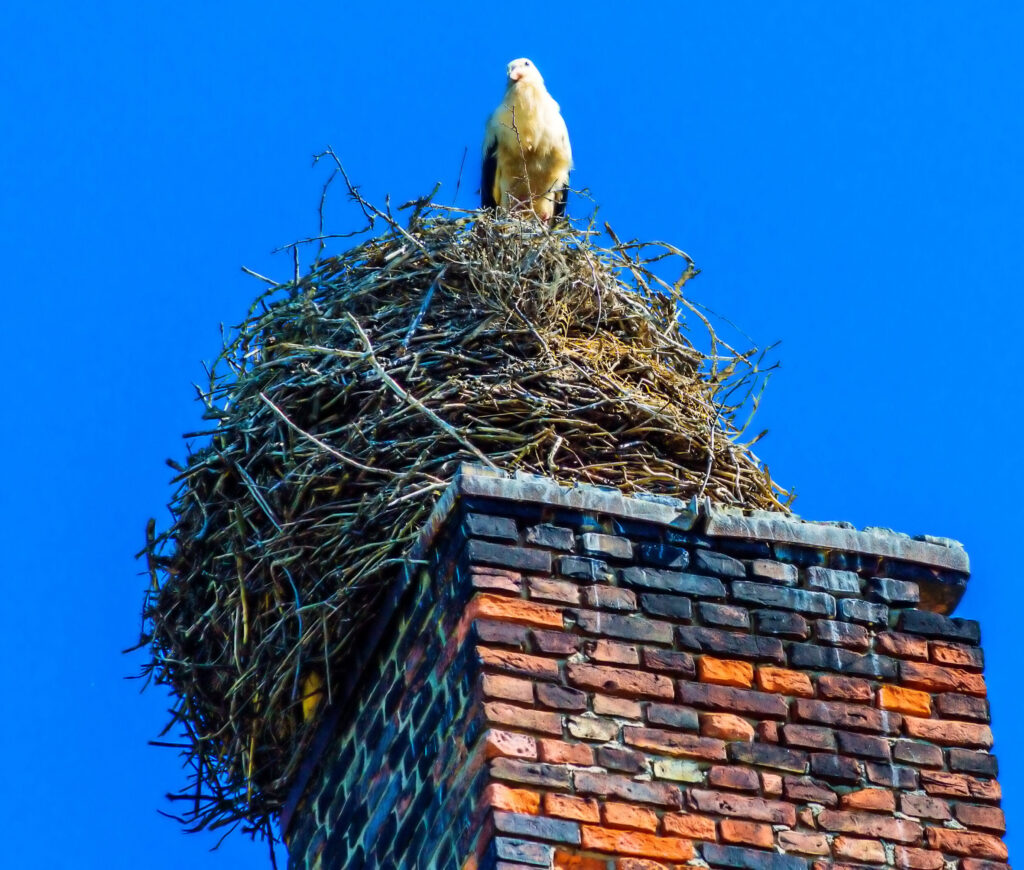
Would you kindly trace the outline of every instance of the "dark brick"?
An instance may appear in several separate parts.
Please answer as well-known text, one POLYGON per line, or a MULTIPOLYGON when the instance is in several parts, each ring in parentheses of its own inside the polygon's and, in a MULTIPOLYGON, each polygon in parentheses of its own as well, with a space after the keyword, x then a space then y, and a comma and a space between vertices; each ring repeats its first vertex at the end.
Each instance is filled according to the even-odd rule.
POLYGON ((649 614, 677 620, 690 620, 692 616, 692 605, 690 599, 678 595, 647 593, 640 596, 642 609, 649 614))
POLYGON ((675 592, 709 598, 725 598, 725 588, 721 581, 716 579, 682 572, 633 566, 621 570, 620 575, 623 583, 631 586, 675 592))
POLYGON ((903 739, 898 739, 893 744, 893 756, 898 761, 925 767, 943 767, 943 754, 940 748, 932 744, 903 739))
POLYGON ((560 765, 541 763, 509 758, 498 757, 491 760, 491 772, 494 777, 501 780, 560 789, 567 789, 570 784, 570 777, 568 769, 560 765))
POLYGON ((581 711, 585 710, 587 706, 587 695, 582 691, 546 682, 536 682, 537 699, 541 705, 558 710, 581 711))
POLYGON ((668 726, 672 728, 689 731, 697 731, 699 727, 699 717, 696 711, 688 708, 672 705, 651 702, 647 706, 647 721, 652 724, 668 726))
POLYGON ((888 609, 886 605, 870 602, 857 598, 846 598, 840 600, 838 604, 840 615, 845 619, 855 622, 878 626, 886 626, 888 619, 888 609))
POLYGON ((495 827, 498 832, 574 845, 581 843, 579 822, 569 821, 541 816, 500 811, 495 811, 493 815, 495 827))
POLYGON ((570 655, 580 650, 581 639, 575 635, 562 631, 542 629, 534 629, 531 634, 539 652, 560 655, 570 655))
POLYGON ((495 853, 498 859, 513 862, 524 865, 548 868, 552 866, 554 851, 551 845, 538 843, 511 837, 495 837, 493 841, 495 853))
POLYGON ((763 634, 769 634, 804 639, 809 635, 810 631, 807 621, 800 614, 779 611, 765 610, 756 610, 754 614, 756 631, 763 634))
POLYGON ((627 616, 603 612, 581 610, 577 612, 577 621, 580 628, 587 633, 605 636, 658 643, 670 643, 672 639, 672 626, 668 623, 652 621, 643 617, 631 615, 627 616))
POLYGON ((783 778, 785 795, 788 799, 802 802, 817 803, 830 807, 838 806, 839 798, 830 787, 808 776, 799 777, 787 776, 783 778))
POLYGON ((899 617, 898 628, 906 632, 923 636, 964 642, 976 645, 980 643, 980 627, 977 621, 958 618, 948 618, 940 614, 927 611, 912 609, 903 611, 899 617))
POLYGON ((694 809, 707 813, 731 816, 737 816, 747 819, 791 826, 796 824, 796 812, 792 805, 778 801, 767 800, 757 797, 726 792, 719 792, 693 788, 687 794, 688 805, 694 809))
POLYGON ((917 772, 914 768, 884 763, 866 762, 865 769, 868 779, 871 783, 904 790, 911 790, 917 788, 918 778, 917 772))
POLYGON ((603 746, 596 749, 596 761, 599 766, 613 770, 634 774, 644 772, 646 768, 646 756, 642 753, 634 750, 613 746, 603 746))
POLYGON ((948 803, 942 799, 926 795, 910 794, 902 794, 900 798, 900 809, 904 814, 917 818, 922 818, 939 821, 950 820, 952 816, 948 803))
POLYGON ((688 551, 680 547, 662 543, 645 543, 639 545, 637 549, 637 557, 641 562, 661 567, 682 570, 688 567, 690 561, 688 551))
POLYGON ((983 698, 951 693, 937 695, 937 706, 940 713, 948 717, 984 722, 990 722, 990 713, 988 701, 983 698))
POLYGON ((949 642, 940 642, 934 641, 930 643, 931 661, 941 665, 981 670, 984 668, 984 654, 982 648, 949 642))
POLYGON ((831 569, 814 566, 810 566, 806 570, 807 587, 847 595, 860 595, 861 589, 861 582, 857 574, 851 571, 831 569))
POLYGON ((795 585, 798 580, 798 570, 795 565, 764 559, 755 559, 750 564, 749 571, 751 576, 756 578, 786 585, 795 585))
POLYGON ((644 648, 643 653, 643 661, 646 667, 655 670, 664 671, 682 676, 691 679, 695 677, 695 661, 693 656, 688 653, 649 648, 644 648))
POLYGON ((892 679, 896 677, 896 665, 893 659, 872 654, 861 655, 844 649, 799 643, 793 643, 789 649, 789 664, 796 669, 815 670, 831 670, 851 674, 892 679))
POLYGON ((963 772, 985 776, 996 777, 998 773, 998 765, 996 756, 989 753, 973 751, 959 748, 950 748, 949 753, 949 764, 950 770, 963 772))
POLYGON ((834 620, 816 620, 815 625, 815 636, 821 642, 832 645, 862 650, 866 650, 870 644, 870 640, 867 630, 863 626, 834 620))
POLYGON ((700 602, 698 606, 699 615, 704 624, 723 627, 743 629, 749 629, 750 625, 749 611, 737 606, 700 602))
POLYGON ((677 698, 684 703, 730 711, 736 713, 784 719, 788 713, 787 701, 781 696, 722 686, 684 682, 677 682, 677 698))
POLYGON ((717 629, 689 626, 678 626, 676 630, 676 636, 681 646, 692 650, 760 660, 782 662, 786 659, 782 644, 778 639, 729 632, 717 629))
POLYGON ((886 739, 852 732, 836 731, 840 752, 852 755, 887 761, 891 760, 891 752, 889 743, 886 739))
POLYGON ((1001 833, 1005 832, 1006 827, 1004 814, 999 808, 961 803, 956 803, 953 808, 957 820, 968 827, 978 829, 985 829, 1001 833))
POLYGON ((624 776, 591 772, 582 770, 577 770, 572 774, 577 792, 583 794, 591 794, 602 798, 615 797, 625 800, 653 804, 664 807, 679 808, 681 804, 681 793, 678 787, 659 782, 637 781, 624 776))
POLYGON ((634 611, 636 607, 636 595, 631 590, 605 585, 588 586, 583 590, 584 602, 589 606, 597 608, 624 611, 634 611))
POLYGON ((717 765, 710 768, 708 772, 708 784, 717 788, 724 788, 755 792, 761 789, 761 779, 756 771, 746 768, 731 766, 717 765))
POLYGON ((481 641, 488 644, 495 644, 515 647, 525 651, 530 634, 530 629, 525 626, 507 622, 483 619, 477 619, 474 623, 473 628, 475 636, 481 641))
POLYGON ((773 768, 799 774, 805 773, 807 769, 807 754, 802 752, 767 743, 751 743, 736 742, 728 744, 728 756, 731 761, 773 768))
POLYGON ((787 745, 796 746, 807 749, 830 750, 834 751, 837 747, 834 732, 830 729, 819 726, 814 726, 787 724, 782 727, 783 737, 787 745))
POLYGON ((729 577, 745 577, 747 572, 745 566, 740 560, 717 552, 701 549, 696 549, 694 553, 694 565, 699 569, 708 573, 729 577))
POLYGON ((828 702, 801 698, 794 701, 794 711, 797 719, 850 729, 864 730, 883 733, 898 731, 901 723, 901 716, 860 705, 840 702, 828 702))
POLYGON ((920 599, 919 589, 916 583, 880 577, 875 577, 868 581, 870 589, 874 596, 890 604, 917 604, 920 599))
POLYGON ((590 556, 621 560, 630 560, 633 556, 633 545, 629 538, 598 533, 588 532, 580 535, 580 545, 583 552, 590 556))
POLYGON ((511 541, 518 541, 519 536, 517 526, 512 518, 476 513, 468 513, 465 517, 465 524, 467 532, 471 537, 477 537, 511 541))
POLYGON ((613 577, 612 571, 605 562, 595 559, 573 556, 563 556, 558 559, 559 574, 570 578, 592 582, 607 581, 613 577))
POLYGON ((737 847, 708 843, 701 847, 702 856, 707 863, 713 866, 735 868, 742 870, 808 870, 808 860, 799 857, 737 847))
POLYGON ((550 524, 543 524, 529 527, 526 534, 526 541, 532 544, 553 549, 570 551, 574 548, 575 537, 571 529, 550 524))
POLYGON ((471 539, 466 547, 470 562, 491 564, 523 570, 550 573, 552 566, 551 554, 545 550, 513 546, 475 539, 471 539))
POLYGON ((733 598, 738 601, 831 617, 836 614, 835 598, 826 593, 737 580, 731 584, 733 598))
POLYGON ((859 764, 856 760, 832 754, 811 754, 810 759, 810 771, 814 775, 830 781, 845 783, 855 783, 859 781, 861 776, 859 764))

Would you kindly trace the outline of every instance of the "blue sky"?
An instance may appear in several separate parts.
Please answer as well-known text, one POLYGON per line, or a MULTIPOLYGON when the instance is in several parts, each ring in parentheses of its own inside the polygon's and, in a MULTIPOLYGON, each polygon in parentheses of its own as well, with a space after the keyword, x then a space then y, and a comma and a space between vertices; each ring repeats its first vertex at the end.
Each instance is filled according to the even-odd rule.
MULTIPOLYGON (((443 182, 442 200, 453 197, 464 148, 469 150, 458 204, 474 204, 483 120, 501 97, 505 62, 523 54, 537 62, 570 127, 577 167, 572 184, 587 188, 621 237, 664 238, 686 249, 705 272, 690 286, 693 297, 735 321, 758 343, 783 342, 758 420, 771 433, 758 449, 778 480, 797 489, 800 515, 956 537, 968 546, 975 573, 959 613, 981 620, 1006 811, 1012 832, 1024 818, 1024 749, 1014 737, 1021 708, 1019 668, 1021 473, 1013 434, 1021 425, 1019 375, 1024 113, 1023 7, 1007 2, 603 4, 418 4, 112 3, 9 4, 0 15, 0 228, 5 290, 3 444, 8 470, 0 495, 4 606, 0 612, 0 745, 6 747, 5 864, 49 868, 251 868, 265 849, 236 837, 212 854, 215 835, 187 836, 157 813, 163 793, 182 782, 174 752, 147 747, 163 723, 165 699, 125 679, 142 661, 119 653, 134 641, 144 581, 134 560, 148 516, 164 519, 171 473, 162 460, 185 454, 180 437, 200 420, 191 385, 217 350, 219 324, 236 322, 260 287, 239 266, 285 280, 291 261, 271 249, 314 232, 323 171, 310 169, 311 155, 331 143, 368 197, 403 202, 443 182)), ((337 196, 328 209, 329 229, 350 229, 357 218, 337 196)))

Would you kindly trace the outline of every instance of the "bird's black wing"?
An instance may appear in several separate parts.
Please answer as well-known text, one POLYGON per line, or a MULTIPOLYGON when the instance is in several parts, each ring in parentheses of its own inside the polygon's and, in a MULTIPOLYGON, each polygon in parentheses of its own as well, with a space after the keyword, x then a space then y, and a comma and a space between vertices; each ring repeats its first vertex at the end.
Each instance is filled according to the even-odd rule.
POLYGON ((497 169, 497 155, 498 147, 496 137, 489 145, 485 153, 482 164, 481 193, 481 208, 495 208, 497 204, 494 195, 495 178, 497 169))
POLYGON ((568 197, 568 182, 567 184, 554 191, 554 210, 553 217, 559 219, 564 219, 565 215, 568 197))

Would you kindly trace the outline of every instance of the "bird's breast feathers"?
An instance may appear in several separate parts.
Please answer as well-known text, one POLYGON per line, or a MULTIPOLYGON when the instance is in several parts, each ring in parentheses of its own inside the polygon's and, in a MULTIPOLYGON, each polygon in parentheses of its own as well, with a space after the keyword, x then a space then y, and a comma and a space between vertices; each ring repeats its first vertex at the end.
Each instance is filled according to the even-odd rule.
POLYGON ((497 140, 498 149, 518 155, 523 151, 532 152, 538 157, 556 154, 571 165, 571 156, 567 129, 557 102, 547 93, 534 87, 517 86, 509 89, 504 100, 492 117, 489 127, 489 137, 497 140))

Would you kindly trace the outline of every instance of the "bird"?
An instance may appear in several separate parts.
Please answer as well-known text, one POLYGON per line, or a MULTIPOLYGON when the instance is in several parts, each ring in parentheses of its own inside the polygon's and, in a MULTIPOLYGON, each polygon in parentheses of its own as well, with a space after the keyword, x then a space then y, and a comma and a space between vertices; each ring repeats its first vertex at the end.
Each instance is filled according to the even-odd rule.
POLYGON ((564 217, 568 194, 568 183, 572 160, 568 131, 557 102, 551 97, 535 64, 527 58, 518 58, 507 64, 507 83, 504 97, 487 122, 484 135, 481 192, 481 204, 484 209, 500 207, 513 211, 532 211, 544 222, 564 217))

